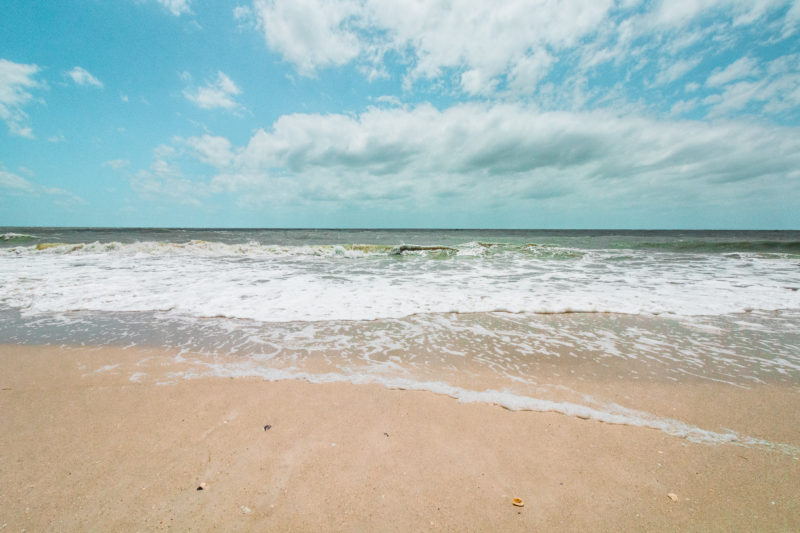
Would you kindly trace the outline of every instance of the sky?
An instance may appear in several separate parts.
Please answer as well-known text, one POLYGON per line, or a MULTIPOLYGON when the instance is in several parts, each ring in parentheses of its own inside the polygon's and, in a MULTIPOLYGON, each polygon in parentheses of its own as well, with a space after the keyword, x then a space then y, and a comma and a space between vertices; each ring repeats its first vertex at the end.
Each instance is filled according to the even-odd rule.
POLYGON ((204 0, 6 0, 0 9, 0 226, 577 228, 688 229, 800 229, 800 0, 405 0, 263 0, 228 2, 204 0))

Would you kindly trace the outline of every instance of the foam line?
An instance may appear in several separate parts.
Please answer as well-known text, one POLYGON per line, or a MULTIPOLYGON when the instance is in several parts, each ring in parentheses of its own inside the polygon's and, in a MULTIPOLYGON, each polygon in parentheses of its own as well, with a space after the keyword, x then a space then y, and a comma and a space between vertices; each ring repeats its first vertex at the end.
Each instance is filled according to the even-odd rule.
POLYGON ((259 368, 247 363, 232 363, 223 365, 199 362, 195 364, 206 366, 207 372, 183 372, 169 374, 172 379, 193 379, 211 377, 259 377, 269 381, 294 380, 304 380, 311 383, 329 383, 378 384, 390 389, 424 391, 445 395, 464 403, 481 403, 494 404, 513 411, 553 412, 584 419, 589 419, 611 424, 632 426, 659 430, 669 435, 706 445, 732 444, 778 452, 800 458, 800 447, 741 435, 734 431, 717 432, 700 428, 677 420, 658 416, 642 411, 626 408, 617 404, 603 404, 590 397, 584 397, 596 407, 569 402, 561 402, 518 395, 507 390, 495 390, 473 391, 441 382, 391 378, 363 374, 347 375, 336 373, 313 374, 292 369, 259 368))

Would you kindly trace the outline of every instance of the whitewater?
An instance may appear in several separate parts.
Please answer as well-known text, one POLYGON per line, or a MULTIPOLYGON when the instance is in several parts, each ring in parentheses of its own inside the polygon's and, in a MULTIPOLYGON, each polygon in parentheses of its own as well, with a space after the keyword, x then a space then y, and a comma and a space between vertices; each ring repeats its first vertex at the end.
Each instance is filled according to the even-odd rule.
POLYGON ((241 230, 0 228, 0 343, 151 346, 204 357, 202 367, 180 379, 210 375, 382 383, 391 387, 431 390, 469 401, 498 403, 512 409, 552 410, 612 422, 648 426, 701 441, 746 441, 748 437, 706 430, 584 394, 579 380, 615 376, 631 380, 698 380, 742 388, 765 383, 798 383, 800 363, 800 232, 695 232, 435 230, 241 230))

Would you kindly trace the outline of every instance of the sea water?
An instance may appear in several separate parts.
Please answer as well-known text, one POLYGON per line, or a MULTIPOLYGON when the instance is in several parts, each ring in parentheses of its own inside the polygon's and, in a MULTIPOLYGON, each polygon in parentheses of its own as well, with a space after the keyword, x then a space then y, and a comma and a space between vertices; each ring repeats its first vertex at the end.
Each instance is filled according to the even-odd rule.
POLYGON ((94 229, 0 228, 0 343, 154 346, 205 356, 207 363, 199 374, 384 384, 391 387, 431 390, 469 401, 493 402, 514 409, 552 410, 613 422, 650 426, 701 441, 730 440, 733 434, 708 431, 586 396, 578 387, 565 397, 562 376, 569 375, 572 383, 611 376, 640 381, 706 381, 740 388, 775 382, 797 387, 800 369, 800 232, 636 231, 94 229))

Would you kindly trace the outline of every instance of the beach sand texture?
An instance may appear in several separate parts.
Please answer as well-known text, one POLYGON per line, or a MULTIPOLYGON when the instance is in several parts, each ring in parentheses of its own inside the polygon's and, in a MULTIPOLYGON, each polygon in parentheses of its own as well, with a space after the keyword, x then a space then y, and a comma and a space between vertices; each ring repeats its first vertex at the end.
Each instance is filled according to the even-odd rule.
MULTIPOLYGON (((800 531, 800 462, 795 454, 751 446, 698 444, 652 429, 603 423, 554 413, 507 410, 494 405, 463 403, 431 392, 392 390, 376 385, 315 384, 294 380, 271 382, 253 378, 173 379, 187 363, 147 349, 38 347, 7 345, 0 347, 0 527, 4 531, 266 531, 800 531), (514 497, 524 499, 524 508, 511 505, 514 497)), ((711 419, 749 435, 797 446, 800 440, 795 422, 800 400, 796 387, 784 385, 745 389, 709 384, 614 383, 620 394, 637 395, 635 404, 657 408, 698 424, 711 419)))

